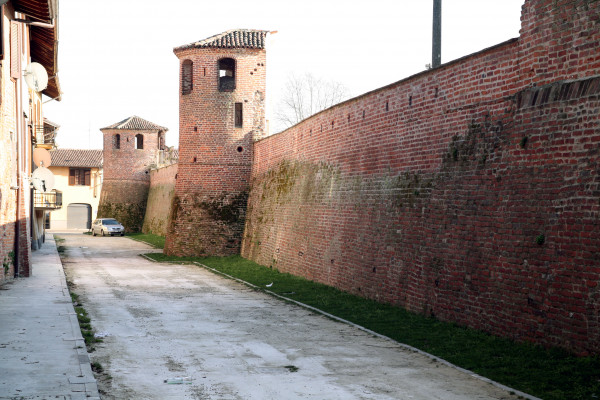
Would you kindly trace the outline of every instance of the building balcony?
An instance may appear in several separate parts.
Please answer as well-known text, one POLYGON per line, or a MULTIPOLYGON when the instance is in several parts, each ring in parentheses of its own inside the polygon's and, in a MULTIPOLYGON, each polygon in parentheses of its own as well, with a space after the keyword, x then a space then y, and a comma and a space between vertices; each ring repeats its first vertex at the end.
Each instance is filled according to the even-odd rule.
POLYGON ((34 190, 34 209, 41 209, 53 210, 62 208, 62 192, 58 191, 46 192, 41 192, 37 190, 34 190))

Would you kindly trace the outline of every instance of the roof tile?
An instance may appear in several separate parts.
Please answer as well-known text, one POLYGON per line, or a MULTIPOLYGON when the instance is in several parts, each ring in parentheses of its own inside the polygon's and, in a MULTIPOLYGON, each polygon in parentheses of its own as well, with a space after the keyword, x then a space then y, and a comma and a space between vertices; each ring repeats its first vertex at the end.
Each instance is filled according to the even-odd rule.
POLYGON ((102 150, 72 149, 54 149, 49 152, 51 156, 51 163, 50 167, 55 166, 80 167, 87 167, 91 168, 94 167, 101 168, 103 165, 103 157, 102 150))
POLYGON ((190 48, 244 48, 265 49, 265 37, 270 31, 245 29, 233 29, 205 39, 185 45, 177 47, 173 50, 182 50, 190 48))
POLYGON ((121 121, 101 129, 100 130, 110 129, 129 130, 150 130, 167 131, 168 128, 163 127, 143 119, 137 116, 132 116, 121 121))

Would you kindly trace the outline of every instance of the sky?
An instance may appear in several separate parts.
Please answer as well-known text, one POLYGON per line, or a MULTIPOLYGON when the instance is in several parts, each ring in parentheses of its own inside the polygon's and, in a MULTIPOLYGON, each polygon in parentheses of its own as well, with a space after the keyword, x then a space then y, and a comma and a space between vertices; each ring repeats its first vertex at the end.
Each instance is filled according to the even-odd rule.
MULTIPOLYGON (((60 0, 59 16, 58 75, 63 94, 61 102, 44 97, 44 117, 61 126, 56 141, 59 148, 102 149, 102 128, 135 115, 168 128, 166 145, 178 147, 178 120, 179 62, 172 49, 232 29, 258 29, 278 32, 267 37, 267 117, 273 125, 273 115, 288 76, 309 73, 318 78, 337 81, 346 86, 353 97, 403 79, 424 70, 431 61, 432 0, 313 0, 293 1, 269 0, 208 2, 195 0, 60 0)), ((519 36, 521 7, 525 0, 442 0, 442 64, 519 36)))

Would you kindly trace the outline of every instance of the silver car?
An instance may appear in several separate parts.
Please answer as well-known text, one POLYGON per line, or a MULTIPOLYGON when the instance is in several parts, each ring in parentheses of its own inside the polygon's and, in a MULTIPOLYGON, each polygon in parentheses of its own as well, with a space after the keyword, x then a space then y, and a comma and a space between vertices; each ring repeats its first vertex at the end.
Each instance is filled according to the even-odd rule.
POLYGON ((91 230, 93 237, 100 233, 102 236, 111 235, 109 236, 117 235, 124 236, 124 228, 116 219, 112 218, 99 218, 94 221, 92 225, 91 230))

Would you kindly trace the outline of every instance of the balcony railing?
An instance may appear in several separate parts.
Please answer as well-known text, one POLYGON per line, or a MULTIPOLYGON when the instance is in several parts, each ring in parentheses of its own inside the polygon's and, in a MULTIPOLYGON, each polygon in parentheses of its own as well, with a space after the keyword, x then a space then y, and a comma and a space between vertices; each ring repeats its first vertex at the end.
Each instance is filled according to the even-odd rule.
POLYGON ((39 209, 51 209, 49 210, 60 209, 62 206, 62 192, 58 191, 46 192, 41 192, 34 189, 34 208, 39 209))

